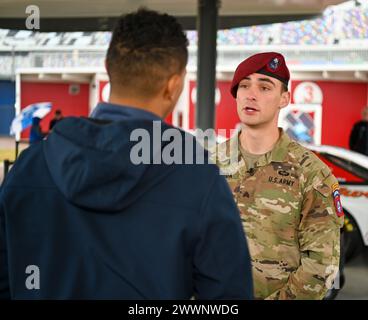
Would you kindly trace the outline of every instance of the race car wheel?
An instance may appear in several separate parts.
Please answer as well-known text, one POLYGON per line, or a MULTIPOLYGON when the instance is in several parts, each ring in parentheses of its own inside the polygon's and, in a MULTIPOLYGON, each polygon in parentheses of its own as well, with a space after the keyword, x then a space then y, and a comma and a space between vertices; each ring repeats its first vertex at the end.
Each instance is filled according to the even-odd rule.
POLYGON ((343 231, 344 234, 342 247, 344 251, 345 262, 349 262, 351 260, 359 254, 363 248, 363 243, 359 229, 354 219, 350 214, 350 213, 345 210, 344 209, 345 215, 343 231))

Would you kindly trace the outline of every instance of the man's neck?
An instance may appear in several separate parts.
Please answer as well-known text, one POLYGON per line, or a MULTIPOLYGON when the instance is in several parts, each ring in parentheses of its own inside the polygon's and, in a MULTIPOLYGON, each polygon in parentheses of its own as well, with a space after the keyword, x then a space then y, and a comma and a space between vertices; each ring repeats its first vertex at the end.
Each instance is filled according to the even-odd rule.
POLYGON ((109 99, 109 103, 125 106, 127 106, 150 112, 155 114, 161 118, 165 117, 164 116, 162 109, 157 107, 157 105, 154 100, 154 99, 150 100, 140 99, 125 97, 119 97, 111 95, 109 99))
POLYGON ((272 150, 274 146, 278 140, 280 136, 280 132, 277 126, 273 126, 268 128, 254 128, 246 126, 242 130, 240 136, 240 142, 242 147, 247 151, 252 154, 258 155, 264 154, 272 150))

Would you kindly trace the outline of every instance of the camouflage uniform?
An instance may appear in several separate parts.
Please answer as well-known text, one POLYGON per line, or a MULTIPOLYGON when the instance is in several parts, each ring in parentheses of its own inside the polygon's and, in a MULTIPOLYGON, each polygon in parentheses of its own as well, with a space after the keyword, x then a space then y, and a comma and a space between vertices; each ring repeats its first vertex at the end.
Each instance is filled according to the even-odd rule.
POLYGON ((219 145, 216 153, 212 151, 212 160, 216 161, 229 183, 240 211, 243 225, 247 236, 252 262, 255 298, 262 299, 322 299, 338 273, 340 250, 340 229, 343 224, 343 213, 335 208, 333 193, 338 187, 337 181, 328 168, 317 156, 288 137, 286 133, 282 132, 280 138, 271 152, 259 157, 254 169, 249 170, 240 152, 237 136, 219 145))

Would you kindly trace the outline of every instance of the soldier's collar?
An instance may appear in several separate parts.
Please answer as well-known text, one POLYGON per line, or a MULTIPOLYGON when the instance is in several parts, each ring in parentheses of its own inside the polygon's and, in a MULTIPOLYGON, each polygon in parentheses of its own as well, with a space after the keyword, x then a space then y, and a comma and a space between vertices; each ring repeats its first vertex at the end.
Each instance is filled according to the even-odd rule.
POLYGON ((280 134, 280 136, 278 140, 271 151, 271 152, 266 154, 265 157, 261 157, 258 162, 259 162, 259 165, 264 165, 268 164, 272 162, 284 162, 288 153, 288 147, 291 141, 291 140, 288 135, 284 132, 282 128, 279 128, 280 134))
POLYGON ((241 161, 241 154, 238 147, 239 145, 239 136, 240 130, 239 132, 235 134, 229 139, 222 143, 218 145, 217 146, 217 158, 221 163, 225 163, 230 161, 234 161, 236 162, 241 161))
MULTIPOLYGON (((267 153, 258 160, 258 166, 263 166, 268 164, 272 162, 282 162, 286 159, 288 152, 288 147, 291 142, 291 140, 288 135, 284 132, 282 128, 279 128, 280 132, 280 137, 271 151, 267 153)), ((240 148, 240 138, 239 140, 240 130, 238 133, 222 144, 218 145, 218 160, 224 163, 228 161, 237 159, 239 162, 243 160, 241 155, 240 148)))
MULTIPOLYGON (((278 140, 271 151, 261 156, 258 160, 256 166, 263 166, 267 165, 272 162, 284 162, 288 153, 288 146, 291 141, 288 135, 284 132, 282 128, 279 128, 280 136, 278 140)), ((234 150, 234 147, 238 149, 239 156, 241 157, 240 144, 239 134, 235 136, 231 139, 229 141, 230 146, 229 150, 234 150), (236 145, 234 144, 239 143, 236 145)))

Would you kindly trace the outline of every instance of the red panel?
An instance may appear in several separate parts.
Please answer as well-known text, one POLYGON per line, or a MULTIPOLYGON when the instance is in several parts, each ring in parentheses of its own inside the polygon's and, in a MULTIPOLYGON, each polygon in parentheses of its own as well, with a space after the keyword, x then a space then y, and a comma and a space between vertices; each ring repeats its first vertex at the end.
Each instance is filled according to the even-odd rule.
POLYGON ((99 94, 98 96, 99 102, 103 101, 102 96, 102 92, 104 88, 104 86, 109 82, 107 81, 100 81, 99 84, 99 94))
MULTIPOLYGON (((69 84, 63 83, 50 83, 28 82, 21 82, 21 110, 30 104, 40 102, 52 102, 53 106, 51 111, 41 122, 42 131, 48 131, 49 127, 49 122, 53 117, 55 109, 61 109, 64 116, 88 116, 89 104, 89 84, 80 84, 80 91, 78 94, 74 95, 69 94, 69 84)), ((30 128, 27 129, 22 132, 22 138, 29 137, 30 128)))
MULTIPOLYGON (((229 137, 230 135, 230 129, 234 129, 239 121, 236 108, 236 104, 235 100, 231 95, 229 90, 231 82, 227 81, 217 81, 217 87, 220 91, 220 101, 216 108, 216 130, 223 129, 227 129, 226 136, 229 137)), ((193 90, 196 85, 195 81, 190 81, 189 86, 190 94, 189 119, 189 128, 194 130, 195 124, 195 106, 193 102, 192 95, 193 90)))
MULTIPOLYGON (((323 94, 322 111, 322 144, 338 146, 348 148, 349 135, 352 127, 355 122, 361 119, 361 109, 367 104, 368 86, 364 83, 343 82, 321 81, 314 81, 321 89, 323 94)), ((301 81, 293 81, 291 85, 292 94, 294 89, 301 81)))
POLYGON ((216 130, 223 129, 228 129, 226 132, 226 137, 230 137, 230 129, 234 129, 239 121, 235 99, 231 96, 230 89, 231 82, 227 81, 217 81, 217 87, 220 91, 220 102, 216 109, 216 130))
POLYGON ((194 81, 190 81, 189 84, 189 98, 190 96, 189 103, 189 129, 194 129, 195 127, 195 106, 192 99, 192 92, 196 85, 196 82, 194 81))

